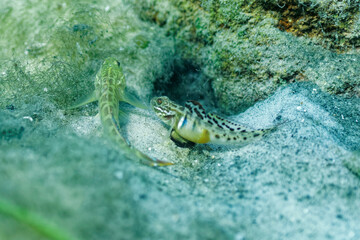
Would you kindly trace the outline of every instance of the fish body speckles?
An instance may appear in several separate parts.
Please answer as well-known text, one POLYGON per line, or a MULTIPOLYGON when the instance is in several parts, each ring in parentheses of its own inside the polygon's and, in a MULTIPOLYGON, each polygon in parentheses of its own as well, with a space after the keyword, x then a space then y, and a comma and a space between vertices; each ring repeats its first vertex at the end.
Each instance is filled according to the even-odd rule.
POLYGON ((233 144, 238 144, 250 141, 261 137, 267 133, 274 130, 274 128, 253 130, 232 121, 227 120, 212 113, 207 114, 201 104, 195 101, 186 101, 185 108, 173 102, 168 97, 156 97, 151 100, 151 105, 158 117, 172 128, 182 140, 186 140, 195 143, 233 144))

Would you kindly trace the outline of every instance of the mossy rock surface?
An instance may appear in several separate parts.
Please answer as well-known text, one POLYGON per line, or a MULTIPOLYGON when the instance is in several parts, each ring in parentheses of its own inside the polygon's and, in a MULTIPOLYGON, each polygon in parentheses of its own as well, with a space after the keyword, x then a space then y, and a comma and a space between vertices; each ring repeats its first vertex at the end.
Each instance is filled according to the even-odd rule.
MULTIPOLYGON (((223 1, 216 0, 196 1, 148 0, 146 1, 136 1, 135 9, 139 12, 141 17, 162 26, 171 35, 176 39, 176 45, 181 56, 205 74, 204 83, 210 82, 214 92, 215 104, 224 112, 229 114, 243 111, 250 106, 272 94, 280 86, 293 82, 309 81, 318 84, 325 92, 346 96, 360 96, 359 80, 359 57, 358 53, 359 41, 358 35, 359 1, 342 2, 326 1, 223 1)), ((198 95, 199 100, 204 96, 198 95)))

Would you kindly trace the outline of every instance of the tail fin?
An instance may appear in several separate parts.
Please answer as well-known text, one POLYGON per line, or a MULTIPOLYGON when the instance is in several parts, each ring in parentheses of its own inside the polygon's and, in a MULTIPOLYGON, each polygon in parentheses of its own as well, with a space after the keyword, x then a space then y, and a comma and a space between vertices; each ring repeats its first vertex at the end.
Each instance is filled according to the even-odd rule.
POLYGON ((155 166, 153 167, 160 166, 158 167, 173 165, 173 163, 160 160, 151 158, 151 157, 134 148, 132 148, 135 152, 135 153, 140 159, 141 163, 150 166, 155 166))

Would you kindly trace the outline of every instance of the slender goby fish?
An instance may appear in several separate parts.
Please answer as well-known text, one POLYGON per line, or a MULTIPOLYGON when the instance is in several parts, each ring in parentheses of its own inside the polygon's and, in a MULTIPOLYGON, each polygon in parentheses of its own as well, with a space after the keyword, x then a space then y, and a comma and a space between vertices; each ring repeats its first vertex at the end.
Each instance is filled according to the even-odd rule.
POLYGON ((241 144, 261 137, 267 133, 273 131, 276 127, 273 128, 253 130, 232 121, 227 120, 212 113, 207 114, 201 104, 195 101, 187 101, 184 107, 177 104, 172 101, 166 96, 156 97, 151 100, 151 106, 159 118, 166 124, 170 126, 171 130, 171 138, 177 142, 182 144, 193 143, 197 143, 202 144, 206 143, 223 144, 241 144))
POLYGON ((105 134, 115 142, 127 153, 132 154, 131 156, 135 155, 144 163, 151 166, 161 166, 172 165, 172 163, 153 159, 135 148, 129 145, 120 133, 119 114, 121 118, 125 114, 119 110, 119 101, 123 101, 140 108, 147 109, 146 106, 134 97, 128 94, 125 90, 126 82, 124 74, 119 62, 114 58, 110 57, 105 59, 99 71, 96 76, 95 85, 95 89, 93 93, 87 97, 82 99, 76 104, 69 109, 72 109, 98 100, 99 106, 99 112, 101 121, 105 134))

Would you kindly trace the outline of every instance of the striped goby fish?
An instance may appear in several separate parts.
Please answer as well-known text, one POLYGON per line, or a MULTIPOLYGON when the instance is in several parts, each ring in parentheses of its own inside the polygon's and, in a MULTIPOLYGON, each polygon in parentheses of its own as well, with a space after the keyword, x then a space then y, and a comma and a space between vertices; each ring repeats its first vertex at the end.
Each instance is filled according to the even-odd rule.
POLYGON ((181 144, 186 144, 190 142, 202 144, 204 143, 225 144, 241 144, 261 137, 267 133, 273 131, 276 127, 273 128, 253 130, 232 121, 227 120, 212 113, 207 114, 201 104, 195 101, 187 101, 184 107, 177 104, 172 101, 166 96, 156 97, 151 100, 151 106, 157 115, 163 122, 171 127, 171 138, 181 144))
POLYGON ((94 101, 99 101, 99 112, 101 121, 105 134, 120 146, 122 150, 131 156, 136 155, 141 161, 141 162, 151 166, 161 166, 172 165, 172 163, 159 160, 153 159, 135 148, 130 146, 121 134, 120 130, 119 117, 124 117, 125 113, 119 110, 119 101, 123 101, 140 108, 147 109, 146 106, 134 97, 128 94, 125 90, 126 83, 122 68, 119 62, 114 58, 111 57, 104 60, 103 64, 96 76, 95 85, 95 91, 90 95, 80 100, 78 104, 76 104, 69 109, 72 109, 94 101))

